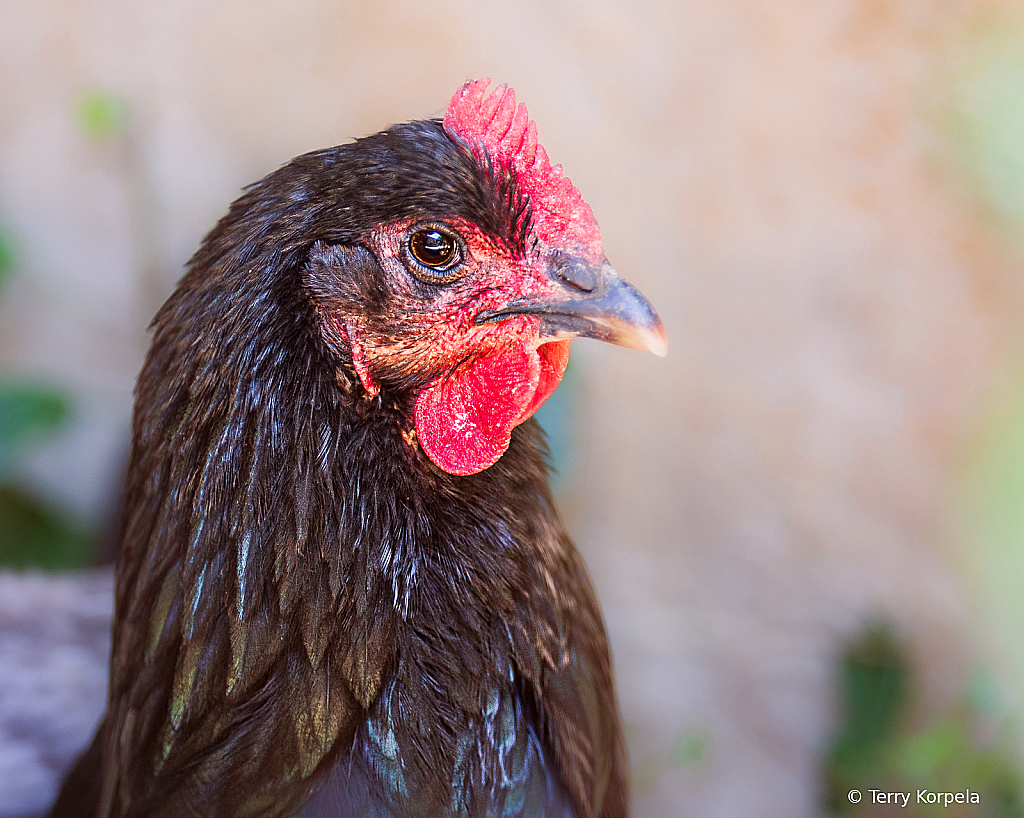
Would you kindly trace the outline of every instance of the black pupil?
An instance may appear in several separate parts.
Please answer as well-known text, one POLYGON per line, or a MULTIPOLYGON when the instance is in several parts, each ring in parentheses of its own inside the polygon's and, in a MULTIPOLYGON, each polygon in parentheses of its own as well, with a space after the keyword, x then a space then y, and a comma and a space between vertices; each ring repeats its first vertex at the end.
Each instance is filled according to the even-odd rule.
POLYGON ((456 253, 456 246, 453 240, 439 231, 433 230, 417 232, 412 238, 411 246, 416 259, 425 265, 436 268, 442 268, 452 261, 456 253))

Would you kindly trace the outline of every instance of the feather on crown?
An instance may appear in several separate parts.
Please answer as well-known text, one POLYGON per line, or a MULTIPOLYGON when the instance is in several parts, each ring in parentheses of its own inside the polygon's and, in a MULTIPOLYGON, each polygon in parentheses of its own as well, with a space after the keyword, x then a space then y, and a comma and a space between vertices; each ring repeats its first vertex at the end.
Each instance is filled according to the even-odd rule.
POLYGON ((491 161, 515 174, 520 191, 528 197, 533 210, 533 232, 543 243, 579 254, 598 264, 604 257, 598 225, 591 209, 568 178, 564 176, 561 165, 551 165, 546 150, 538 143, 537 126, 530 120, 525 104, 516 105, 515 92, 505 84, 500 85, 485 97, 490 78, 466 82, 452 98, 443 120, 444 131, 466 143, 477 157, 484 151, 491 161))

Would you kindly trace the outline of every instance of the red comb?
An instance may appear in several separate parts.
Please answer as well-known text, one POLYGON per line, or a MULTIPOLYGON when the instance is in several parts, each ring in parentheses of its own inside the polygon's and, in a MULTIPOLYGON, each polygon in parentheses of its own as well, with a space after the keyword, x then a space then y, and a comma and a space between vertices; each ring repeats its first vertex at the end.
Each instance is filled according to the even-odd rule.
POLYGON ((538 143, 536 124, 530 120, 525 104, 516 105, 515 92, 504 83, 485 97, 485 92, 490 83, 489 78, 466 82, 452 98, 443 121, 446 133, 464 140, 478 157, 483 150, 494 163, 515 172, 521 192, 528 196, 533 209, 534 234, 547 244, 570 249, 597 263, 603 259, 599 228, 590 208, 568 178, 564 177, 561 165, 551 166, 546 150, 538 143))

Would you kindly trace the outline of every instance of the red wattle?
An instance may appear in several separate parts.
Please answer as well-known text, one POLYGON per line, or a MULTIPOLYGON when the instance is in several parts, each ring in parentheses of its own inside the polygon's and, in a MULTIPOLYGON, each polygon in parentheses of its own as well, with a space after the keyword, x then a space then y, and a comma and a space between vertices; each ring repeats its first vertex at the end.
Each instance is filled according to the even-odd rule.
POLYGON ((547 343, 539 347, 537 351, 540 357, 540 378, 532 401, 517 423, 521 423, 533 415, 558 386, 566 369, 571 341, 567 340, 547 343))
POLYGON ((415 408, 415 422, 418 439, 423 450, 435 465, 448 473, 461 476, 475 474, 494 464, 508 448, 512 429, 530 417, 558 385, 567 364, 569 340, 544 344, 537 350, 515 346, 503 347, 482 357, 423 389, 417 397, 415 408))

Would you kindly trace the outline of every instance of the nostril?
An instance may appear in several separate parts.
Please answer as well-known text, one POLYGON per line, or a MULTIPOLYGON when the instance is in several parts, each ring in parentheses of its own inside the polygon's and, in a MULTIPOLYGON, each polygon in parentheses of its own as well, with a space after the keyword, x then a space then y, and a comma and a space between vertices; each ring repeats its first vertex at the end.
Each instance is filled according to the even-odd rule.
POLYGON ((600 278, 597 271, 591 265, 580 259, 559 254, 552 261, 552 271, 557 280, 575 290, 586 293, 593 292, 598 286, 600 278))

